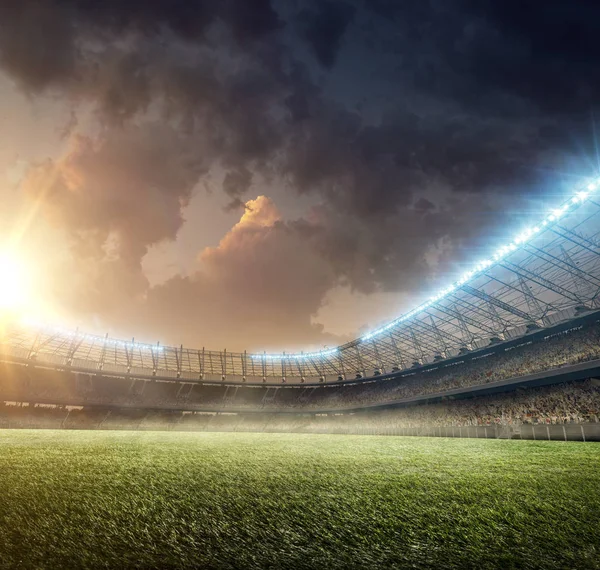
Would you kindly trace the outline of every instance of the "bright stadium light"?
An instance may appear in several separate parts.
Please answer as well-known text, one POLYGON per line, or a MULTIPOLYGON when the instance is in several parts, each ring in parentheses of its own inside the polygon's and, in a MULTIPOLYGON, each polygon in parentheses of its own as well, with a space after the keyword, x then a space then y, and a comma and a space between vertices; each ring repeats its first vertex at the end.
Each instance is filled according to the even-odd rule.
POLYGON ((88 333, 80 332, 75 329, 68 329, 64 327, 52 325, 34 319, 28 316, 25 316, 19 320, 21 326, 28 328, 34 328, 45 332, 49 334, 59 334, 70 338, 77 339, 94 343, 101 343, 107 346, 124 349, 129 351, 140 350, 150 352, 164 352, 164 347, 159 344, 155 344, 141 343, 133 341, 126 341, 88 333))
POLYGON ((252 359, 265 360, 277 360, 294 359, 292 360, 321 358, 326 356, 330 356, 340 351, 337 348, 315 352, 305 353, 293 353, 287 354, 283 353, 279 354, 269 354, 265 353, 261 354, 252 354, 250 355, 252 359))
POLYGON ((600 178, 587 184, 586 190, 578 190, 575 195, 564 203, 558 208, 554 209, 537 225, 527 229, 518 235, 513 241, 503 245, 496 250, 492 257, 479 263, 471 270, 467 272, 448 288, 434 296, 416 308, 386 325, 362 336, 360 341, 367 341, 397 325, 411 318, 445 297, 496 263, 500 261, 521 247, 542 231, 578 207, 590 197, 593 191, 597 190, 600 185, 600 178))

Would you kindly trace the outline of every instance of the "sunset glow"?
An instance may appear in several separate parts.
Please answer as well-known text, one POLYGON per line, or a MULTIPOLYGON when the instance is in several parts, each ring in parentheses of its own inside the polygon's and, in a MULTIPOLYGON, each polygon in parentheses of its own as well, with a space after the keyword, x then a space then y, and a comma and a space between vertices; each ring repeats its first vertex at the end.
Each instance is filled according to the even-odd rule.
POLYGON ((22 261, 15 255, 8 251, 0 251, 0 310, 4 312, 10 312, 22 310, 26 304, 28 299, 30 284, 27 269, 22 261))
POLYGON ((35 269, 34 263, 28 258, 16 250, 7 248, 0 251, 0 319, 2 323, 35 319, 36 323, 49 318, 59 318, 50 309, 49 305, 44 298, 42 289, 35 284, 42 282, 41 277, 35 269))

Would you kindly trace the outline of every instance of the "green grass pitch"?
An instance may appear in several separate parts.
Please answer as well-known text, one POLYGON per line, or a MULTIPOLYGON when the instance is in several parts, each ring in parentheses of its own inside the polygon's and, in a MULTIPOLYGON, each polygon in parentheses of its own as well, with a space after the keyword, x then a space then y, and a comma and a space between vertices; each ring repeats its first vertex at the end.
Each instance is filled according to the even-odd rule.
POLYGON ((0 431, 0 568, 270 568, 275 569, 328 568, 600 568, 600 445, 579 443, 358 436, 216 433, 17 431, 0 431))

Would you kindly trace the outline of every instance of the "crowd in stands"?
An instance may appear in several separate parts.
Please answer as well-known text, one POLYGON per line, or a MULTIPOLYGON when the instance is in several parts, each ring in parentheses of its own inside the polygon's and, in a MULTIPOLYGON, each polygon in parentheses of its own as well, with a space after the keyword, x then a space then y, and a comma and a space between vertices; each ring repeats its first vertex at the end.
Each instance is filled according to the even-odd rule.
POLYGON ((228 413, 187 412, 171 410, 155 410, 35 405, 3 404, 0 408, 0 427, 22 427, 84 429, 129 429, 152 430, 315 432, 362 433, 368 430, 375 433, 402 428, 492 426, 546 425, 600 423, 600 379, 587 380, 519 390, 506 393, 453 400, 432 404, 411 406, 381 411, 364 411, 353 413, 310 414, 228 413))
POLYGON ((524 339, 519 345, 507 347, 500 345, 447 362, 440 362, 433 366, 407 370, 392 379, 375 379, 354 384, 330 383, 318 386, 304 386, 300 384, 255 386, 215 384, 179 381, 154 380, 127 377, 123 378, 64 371, 5 363, 0 363, 0 401, 36 404, 57 404, 73 406, 116 406, 147 409, 152 408, 192 411, 229 410, 259 410, 288 409, 325 410, 358 407, 363 404, 381 403, 443 392, 458 388, 466 388, 554 369, 600 358, 600 321, 590 325, 574 327, 534 341, 524 339))
POLYGON ((421 372, 406 373, 399 377, 389 380, 348 387, 345 391, 327 390, 320 392, 318 398, 311 398, 311 404, 317 404, 323 408, 399 400, 456 389, 482 385, 493 382, 527 375, 593 360, 600 358, 600 328, 596 323, 594 326, 566 331, 537 342, 529 341, 513 348, 505 349, 499 348, 485 352, 474 358, 445 366, 441 362, 439 367, 430 368, 421 372))

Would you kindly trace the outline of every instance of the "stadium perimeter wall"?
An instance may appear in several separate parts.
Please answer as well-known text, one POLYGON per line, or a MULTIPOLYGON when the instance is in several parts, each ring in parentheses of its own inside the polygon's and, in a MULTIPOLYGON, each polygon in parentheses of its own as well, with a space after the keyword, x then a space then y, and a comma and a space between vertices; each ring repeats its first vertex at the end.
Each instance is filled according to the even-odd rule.
MULTIPOLYGON (((225 432, 290 433, 348 435, 401 436, 465 438, 502 439, 514 439, 548 441, 563 441, 600 442, 600 423, 581 423, 577 424, 547 424, 511 426, 502 425, 490 426, 445 426, 410 428, 349 428, 284 430, 273 429, 259 430, 217 428, 211 427, 204 429, 174 425, 162 428, 156 428, 131 426, 130 431, 171 431, 194 432, 225 432)), ((0 423, 0 429, 32 429, 34 426, 21 421, 13 423, 7 421, 0 423)), ((82 429, 109 431, 128 431, 123 427, 96 426, 82 429)), ((68 430, 74 428, 63 428, 59 422, 55 426, 49 425, 44 426, 36 425, 34 429, 63 429, 68 430)))
POLYGON ((515 439, 565 441, 600 442, 600 423, 579 424, 560 424, 508 426, 473 426, 453 427, 455 426, 420 428, 372 428, 340 429, 332 431, 312 431, 309 433, 330 433, 364 435, 437 437, 466 438, 505 439, 515 439))

